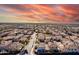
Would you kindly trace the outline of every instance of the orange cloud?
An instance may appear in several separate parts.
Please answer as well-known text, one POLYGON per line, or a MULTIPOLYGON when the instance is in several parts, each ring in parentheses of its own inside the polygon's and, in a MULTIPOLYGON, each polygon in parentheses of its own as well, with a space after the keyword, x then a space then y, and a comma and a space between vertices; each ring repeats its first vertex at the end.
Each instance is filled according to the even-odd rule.
POLYGON ((26 19, 27 22, 27 19, 27 18, 32 19, 38 21, 36 20, 41 21, 47 21, 48 20, 54 22, 52 21, 63 22, 76 22, 76 18, 78 22, 79 14, 79 9, 78 4, 76 8, 74 5, 52 5, 44 4, 46 5, 42 4, 20 4, 18 5, 0 5, 0 8, 4 8, 6 11, 11 13, 12 14, 17 14, 15 16, 19 18, 21 18, 26 19))

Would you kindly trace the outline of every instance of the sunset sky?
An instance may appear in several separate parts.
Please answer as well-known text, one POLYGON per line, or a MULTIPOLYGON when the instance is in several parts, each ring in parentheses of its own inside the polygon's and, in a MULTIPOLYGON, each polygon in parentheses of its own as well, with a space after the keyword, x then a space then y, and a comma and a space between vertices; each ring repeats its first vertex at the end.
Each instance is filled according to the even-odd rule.
POLYGON ((64 5, 66 4, 0 4, 0 22, 7 22, 16 23, 14 22, 18 23, 22 23, 20 22, 25 23, 76 23, 77 22, 78 24, 79 20, 79 5, 77 4, 73 5, 75 4, 68 5, 70 4, 64 5))

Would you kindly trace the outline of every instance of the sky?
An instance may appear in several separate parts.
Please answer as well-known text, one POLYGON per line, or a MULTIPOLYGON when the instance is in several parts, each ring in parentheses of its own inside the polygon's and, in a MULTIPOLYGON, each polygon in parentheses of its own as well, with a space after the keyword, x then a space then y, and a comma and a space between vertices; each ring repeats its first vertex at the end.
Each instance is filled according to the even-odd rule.
POLYGON ((13 23, 79 23, 79 4, 0 4, 0 22, 13 23))

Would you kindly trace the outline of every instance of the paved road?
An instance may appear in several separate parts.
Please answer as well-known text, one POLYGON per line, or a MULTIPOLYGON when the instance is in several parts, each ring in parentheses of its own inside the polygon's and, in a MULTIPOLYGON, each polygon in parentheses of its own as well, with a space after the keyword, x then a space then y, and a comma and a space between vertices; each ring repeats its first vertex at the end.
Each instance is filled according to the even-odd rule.
POLYGON ((31 51, 35 43, 36 39, 36 34, 38 34, 34 32, 32 36, 31 34, 31 38, 27 46, 26 47, 26 48, 28 52, 28 54, 32 54, 32 52, 31 51))

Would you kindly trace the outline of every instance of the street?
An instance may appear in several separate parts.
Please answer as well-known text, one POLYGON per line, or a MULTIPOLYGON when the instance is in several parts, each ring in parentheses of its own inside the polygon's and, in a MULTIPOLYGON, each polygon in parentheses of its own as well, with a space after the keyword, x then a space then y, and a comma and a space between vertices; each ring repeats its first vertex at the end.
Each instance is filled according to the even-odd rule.
POLYGON ((34 32, 32 36, 31 34, 31 38, 27 46, 26 46, 28 53, 28 54, 32 54, 34 52, 31 52, 32 49, 35 43, 36 39, 36 33, 34 32))

